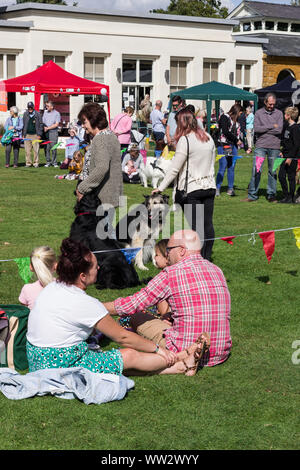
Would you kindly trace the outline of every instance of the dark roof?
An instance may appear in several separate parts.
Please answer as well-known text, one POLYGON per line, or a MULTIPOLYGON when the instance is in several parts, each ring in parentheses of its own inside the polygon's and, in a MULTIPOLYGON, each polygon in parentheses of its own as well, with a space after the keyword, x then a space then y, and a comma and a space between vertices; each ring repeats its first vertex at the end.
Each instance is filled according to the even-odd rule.
POLYGON ((253 1, 245 1, 244 4, 249 8, 254 11, 257 15, 270 18, 270 17, 283 19, 300 20, 300 7, 277 3, 272 3, 253 1))
POLYGON ((299 57, 300 43, 300 36, 287 35, 273 34, 255 34, 255 37, 260 38, 265 38, 269 40, 268 44, 263 44, 263 51, 268 55, 278 56, 285 57, 299 57))

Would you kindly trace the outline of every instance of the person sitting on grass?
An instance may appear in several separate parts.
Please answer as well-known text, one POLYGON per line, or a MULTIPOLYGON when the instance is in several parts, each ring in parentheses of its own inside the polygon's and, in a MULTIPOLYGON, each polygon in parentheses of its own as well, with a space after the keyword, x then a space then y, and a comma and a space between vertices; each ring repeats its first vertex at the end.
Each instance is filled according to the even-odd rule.
POLYGON ((300 158, 300 128, 298 124, 296 124, 299 112, 297 107, 287 107, 285 110, 285 122, 283 130, 282 151, 279 156, 285 158, 280 167, 278 176, 283 192, 283 199, 278 202, 280 203, 295 203, 296 175, 298 164, 297 156, 300 158), (288 188, 287 178, 290 186, 288 188))
POLYGON ((56 254, 50 247, 46 246, 42 246, 34 249, 30 256, 30 270, 34 273, 37 278, 36 282, 25 284, 22 289, 19 297, 19 301, 30 309, 32 309, 35 301, 40 292, 51 282, 54 280, 53 274, 56 268, 56 254))
MULTIPOLYGON (((155 318, 159 318, 165 321, 167 325, 171 326, 173 321, 172 316, 170 309, 169 303, 165 300, 152 307, 146 309, 133 315, 124 315, 120 317, 119 322, 123 327, 128 328, 132 331, 137 331, 137 327, 146 322, 155 318)), ((166 248, 168 244, 169 239, 160 239, 155 245, 155 250, 154 263, 158 269, 165 269, 168 265, 168 257, 166 248)))
POLYGON ((171 236, 166 249, 168 254, 168 265, 143 288, 133 295, 110 302, 104 304, 111 315, 122 314, 133 315, 165 300, 169 303, 172 312, 173 324, 169 325, 157 318, 147 321, 137 328, 137 332, 144 337, 152 340, 168 350, 177 353, 184 350, 197 339, 203 331, 207 332, 206 341, 212 343, 208 354, 204 354, 200 362, 200 366, 213 366, 224 362, 229 356, 231 347, 230 326, 230 295, 225 278, 220 268, 203 258, 200 253, 201 243, 198 234, 191 230, 181 230, 176 232, 171 236))
POLYGON ((68 174, 60 175, 56 175, 55 178, 57 179, 61 179, 74 180, 79 179, 79 175, 80 175, 83 169, 84 157, 79 150, 74 152, 73 157, 68 166, 69 172, 68 174))
POLYGON ((124 157, 122 163, 123 182, 128 183, 140 183, 139 171, 138 170, 140 165, 142 161, 142 157, 140 153, 138 144, 132 143, 129 147, 129 151, 124 157))
POLYGON ((123 328, 113 319, 100 301, 86 294, 86 289, 96 281, 98 270, 97 258, 83 243, 67 238, 62 241, 60 258, 57 267, 58 279, 45 287, 37 298, 34 306, 29 315, 27 337, 27 354, 30 372, 42 369, 55 368, 83 367, 95 373, 107 373, 120 375, 124 372, 129 375, 146 373, 195 375, 198 363, 203 353, 207 348, 204 335, 200 335, 194 343, 183 353, 177 354, 164 348, 153 342, 123 328), (120 344, 125 349, 113 349, 109 351, 96 351, 88 348, 87 340, 94 328, 101 332, 110 339, 120 344))
POLYGON ((69 128, 68 132, 70 136, 67 140, 66 143, 65 154, 65 158, 61 165, 60 164, 60 169, 68 169, 69 163, 71 162, 74 152, 79 150, 80 144, 80 140, 78 136, 78 128, 75 126, 69 128))

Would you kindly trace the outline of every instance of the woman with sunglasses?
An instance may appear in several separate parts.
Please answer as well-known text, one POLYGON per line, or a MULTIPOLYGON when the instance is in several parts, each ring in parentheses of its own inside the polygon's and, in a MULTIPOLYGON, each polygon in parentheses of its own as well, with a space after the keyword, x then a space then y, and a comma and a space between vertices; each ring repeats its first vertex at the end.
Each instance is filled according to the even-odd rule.
POLYGON ((177 128, 174 137, 176 144, 176 152, 172 160, 172 163, 164 179, 157 188, 151 193, 162 192, 173 182, 177 180, 177 189, 182 190, 186 189, 187 195, 182 208, 191 227, 194 231, 198 232, 200 239, 205 241, 201 250, 201 254, 205 259, 210 260, 211 256, 214 238, 213 216, 214 202, 216 187, 214 170, 215 156, 215 145, 213 139, 203 130, 198 125, 197 120, 192 112, 185 108, 176 113, 177 128), (186 176, 188 177, 186 185, 186 176))

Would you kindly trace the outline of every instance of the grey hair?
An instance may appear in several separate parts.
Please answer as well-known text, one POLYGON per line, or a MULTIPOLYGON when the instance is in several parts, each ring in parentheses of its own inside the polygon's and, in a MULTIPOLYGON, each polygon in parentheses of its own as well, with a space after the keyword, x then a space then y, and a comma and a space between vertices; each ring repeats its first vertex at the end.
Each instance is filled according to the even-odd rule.
POLYGON ((13 106, 11 107, 10 108, 10 112, 11 110, 14 114, 18 114, 19 112, 18 108, 16 107, 18 106, 13 106))
POLYGON ((265 104, 268 100, 268 99, 272 97, 273 98, 276 100, 277 99, 275 94, 271 92, 270 92, 266 94, 264 98, 264 100, 265 104))

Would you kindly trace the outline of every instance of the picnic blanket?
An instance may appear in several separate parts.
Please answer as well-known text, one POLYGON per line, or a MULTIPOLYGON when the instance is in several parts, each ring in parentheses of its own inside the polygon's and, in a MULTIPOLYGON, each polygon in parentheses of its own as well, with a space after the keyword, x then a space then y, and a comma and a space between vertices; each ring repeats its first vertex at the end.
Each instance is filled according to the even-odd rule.
POLYGON ((0 369, 0 390, 8 399, 19 400, 36 396, 52 395, 59 398, 68 399, 72 399, 76 398, 82 401, 86 404, 99 404, 123 399, 128 391, 134 387, 134 382, 122 375, 120 376, 112 374, 94 373, 86 369, 79 367, 69 368, 44 369, 22 375, 12 369, 6 368, 0 369))

